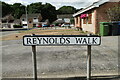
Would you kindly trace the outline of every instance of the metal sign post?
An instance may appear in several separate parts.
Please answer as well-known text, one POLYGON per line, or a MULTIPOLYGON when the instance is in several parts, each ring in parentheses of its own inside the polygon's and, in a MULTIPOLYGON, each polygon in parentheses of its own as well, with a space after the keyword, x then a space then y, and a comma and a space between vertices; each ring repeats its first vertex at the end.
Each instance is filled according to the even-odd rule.
POLYGON ((91 78, 91 45, 88 45, 87 48, 87 80, 90 80, 91 78))
MULTIPOLYGON (((32 54, 33 66, 33 74, 34 80, 37 80, 37 67, 36 54, 36 45, 32 45, 32 54)), ((33 35, 34 37, 34 34, 33 35)))
POLYGON ((32 52, 33 64, 33 72, 34 80, 37 80, 37 67, 36 54, 36 46, 32 46, 32 52))

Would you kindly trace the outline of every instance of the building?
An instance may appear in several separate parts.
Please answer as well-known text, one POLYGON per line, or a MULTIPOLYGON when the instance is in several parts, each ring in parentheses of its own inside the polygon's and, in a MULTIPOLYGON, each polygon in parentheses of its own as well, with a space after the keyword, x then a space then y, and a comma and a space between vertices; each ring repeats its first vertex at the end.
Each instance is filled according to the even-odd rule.
POLYGON ((23 28, 31 28, 36 27, 42 24, 39 22, 43 19, 42 18, 41 14, 27 14, 27 20, 26 18, 26 14, 23 14, 20 19, 21 21, 22 26, 23 24, 23 28), (27 24, 28 24, 28 25, 27 26, 27 24))
POLYGON ((8 15, 0 19, 1 25, 0 27, 3 28, 15 28, 13 27, 14 23, 14 18, 11 14, 9 15, 8 15))
POLYGON ((70 20, 74 17, 72 15, 74 14, 65 14, 61 15, 57 15, 57 20, 55 20, 61 23, 61 22, 64 23, 62 22, 66 23, 70 23, 70 20))
POLYGON ((15 19, 13 23, 15 24, 13 25, 21 25, 21 23, 20 19, 15 19))
POLYGON ((117 1, 120 1, 120 0, 115 1, 117 2, 112 2, 109 0, 101 0, 97 2, 96 2, 89 6, 79 11, 73 15, 75 22, 75 27, 84 30, 82 31, 86 31, 96 34, 100 33, 99 32, 99 26, 100 28, 99 23, 100 22, 110 22, 109 15, 108 17, 107 10, 118 5, 120 5, 120 3, 117 1))

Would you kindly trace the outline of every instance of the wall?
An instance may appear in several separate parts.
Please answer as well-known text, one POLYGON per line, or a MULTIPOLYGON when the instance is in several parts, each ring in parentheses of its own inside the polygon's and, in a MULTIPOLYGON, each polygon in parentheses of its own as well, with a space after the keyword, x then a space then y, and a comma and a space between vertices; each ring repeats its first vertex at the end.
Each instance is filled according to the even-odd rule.
POLYGON ((76 17, 74 17, 75 28, 77 24, 76 20, 77 22, 76 17))
POLYGON ((33 28, 33 24, 28 23, 28 28, 33 28))
POLYGON ((38 19, 34 19, 33 17, 33 23, 38 23, 38 19))
POLYGON ((15 28, 13 27, 14 23, 2 23, 2 28, 15 28))
MULTIPOLYGON (((88 24, 88 22, 85 24, 83 24, 83 20, 82 18, 82 22, 81 26, 82 24, 82 29, 83 31, 87 31, 95 34, 95 29, 96 17, 96 10, 91 10, 92 12, 92 16, 91 20, 92 18, 92 23, 90 24, 88 24)), ((88 14, 87 12, 86 14, 88 14)))
POLYGON ((27 21, 22 21, 22 24, 27 24, 27 21))
POLYGON ((28 21, 28 28, 33 28, 33 18, 29 18, 28 21))
POLYGON ((77 27, 81 28, 81 23, 80 16, 77 16, 74 18, 75 22, 75 27, 77 27))
POLYGON ((100 8, 96 8, 97 14, 96 18, 97 16, 96 21, 97 21, 96 26, 96 33, 99 33, 99 29, 100 25, 99 22, 110 22, 109 15, 108 17, 107 11, 108 9, 114 7, 119 4, 120 6, 120 3, 116 2, 107 2, 109 3, 105 3, 100 6, 98 7, 100 8))

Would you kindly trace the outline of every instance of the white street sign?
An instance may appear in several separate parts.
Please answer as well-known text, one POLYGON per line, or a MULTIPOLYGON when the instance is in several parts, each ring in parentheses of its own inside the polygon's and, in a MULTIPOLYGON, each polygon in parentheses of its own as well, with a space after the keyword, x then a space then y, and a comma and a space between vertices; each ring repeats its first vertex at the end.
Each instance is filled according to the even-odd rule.
POLYGON ((66 46, 79 45, 100 45, 101 41, 101 37, 99 36, 93 36, 95 35, 90 36, 84 35, 86 36, 81 35, 83 36, 79 35, 44 35, 46 36, 42 35, 35 35, 33 36, 27 35, 23 37, 23 44, 26 46, 30 46, 34 45, 39 46, 55 46, 56 45, 57 46, 62 45, 66 46))

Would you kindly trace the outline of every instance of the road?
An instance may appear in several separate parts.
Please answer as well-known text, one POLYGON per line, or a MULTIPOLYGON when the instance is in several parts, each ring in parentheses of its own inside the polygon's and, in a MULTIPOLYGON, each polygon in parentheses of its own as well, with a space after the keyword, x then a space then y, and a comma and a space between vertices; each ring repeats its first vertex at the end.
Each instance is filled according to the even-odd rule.
MULTIPOLYGON (((17 33, 22 30, 14 30, 16 31, 12 30, 14 31, 0 31, 0 37, 9 35, 17 33)), ((45 29, 49 30, 56 29, 66 29, 64 27, 60 27, 56 26, 58 27, 51 27, 53 28, 49 27, 41 28, 41 29, 45 29)), ((40 29, 40 28, 36 28, 36 29, 40 29)), ((29 28, 29 30, 30 30, 30 29, 29 28)))
MULTIPOLYGON (((38 78, 55 78, 73 77, 77 77, 86 76, 86 59, 87 51, 86 46, 53 46, 37 46, 37 64, 38 74, 38 78)), ((33 74, 32 75, 33 70, 32 63, 32 59, 31 46, 23 46, 22 44, 22 40, 10 40, 8 41, 2 41, 2 45, 1 43, 2 49, 2 77, 4 78, 32 78, 33 74)), ((117 75, 118 73, 118 65, 119 67, 118 60, 118 36, 112 36, 108 37, 102 37, 102 42, 100 46, 92 46, 92 76, 100 76, 106 75, 104 76, 111 75, 117 75)), ((21 79, 23 80, 25 79, 21 79)))
POLYGON ((11 35, 12 34, 20 32, 18 31, 3 31, 5 32, 0 31, 0 37, 5 36, 11 35))

